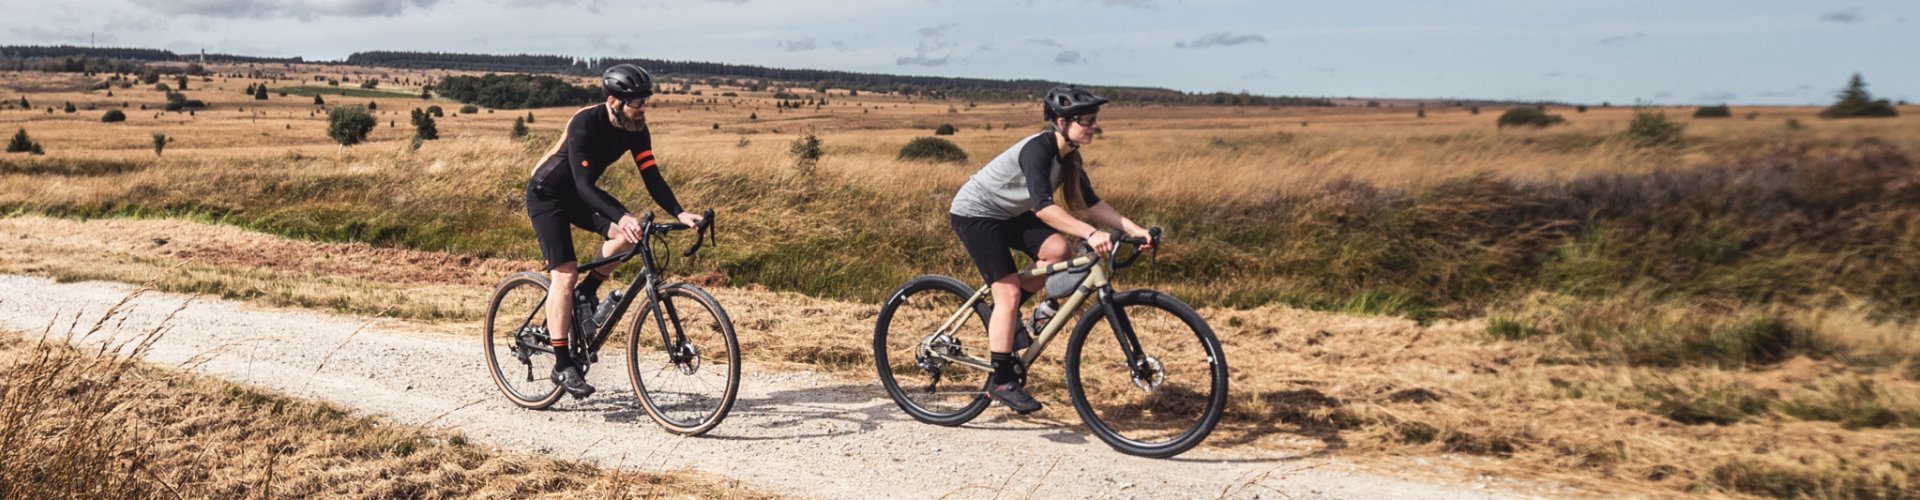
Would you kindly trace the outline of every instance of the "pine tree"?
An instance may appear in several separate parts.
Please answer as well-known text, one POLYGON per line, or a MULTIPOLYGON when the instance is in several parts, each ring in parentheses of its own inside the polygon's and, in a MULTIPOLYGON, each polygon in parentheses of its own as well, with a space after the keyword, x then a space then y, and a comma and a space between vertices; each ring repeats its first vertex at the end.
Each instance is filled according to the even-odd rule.
POLYGON ((6 152, 10 153, 21 152, 30 152, 32 148, 33 144, 24 128, 20 128, 16 134, 10 140, 6 148, 6 152))
POLYGON ((258 86, 253 94, 253 98, 256 100, 267 100, 268 98, 266 85, 263 83, 258 86))
POLYGON ((1862 76, 1855 72, 1846 88, 1839 93, 1839 100, 1819 115, 1824 118, 1885 117, 1898 117, 1898 111, 1886 99, 1874 100, 1867 91, 1862 76))
POLYGON ((325 105, 325 101, 321 95, 315 94, 313 102, 315 105, 325 105))
POLYGON ((511 132, 511 137, 517 139, 525 137, 529 132, 524 119, 516 117, 511 132))

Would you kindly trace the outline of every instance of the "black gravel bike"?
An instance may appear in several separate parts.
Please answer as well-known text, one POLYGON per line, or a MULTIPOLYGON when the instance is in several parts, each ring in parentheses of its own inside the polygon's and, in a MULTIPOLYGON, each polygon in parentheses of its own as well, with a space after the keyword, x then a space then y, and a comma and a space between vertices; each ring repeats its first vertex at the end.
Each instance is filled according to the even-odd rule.
MULTIPOLYGON (((1097 256, 1082 242, 1082 255, 1067 262, 1021 271, 1022 278, 1064 273, 1081 276, 1054 316, 1019 357, 1020 378, 1082 306, 1092 303, 1075 323, 1064 356, 1066 386, 1074 408, 1092 432, 1115 449, 1127 454, 1157 458, 1175 456, 1201 443, 1221 419, 1228 397, 1228 366, 1220 344, 1210 327, 1192 308, 1171 295, 1151 290, 1114 291, 1109 277, 1141 257, 1140 246, 1149 240, 1116 235, 1114 241, 1132 248, 1131 256, 1117 261, 1120 248, 1108 257, 1097 256)), ((875 364, 882 384, 899 407, 917 420, 936 425, 959 426, 981 414, 991 403, 985 393, 991 372, 986 325, 992 309, 990 286, 972 288, 949 276, 926 275, 911 279, 896 290, 884 304, 878 317, 873 342, 875 364)), ((1152 238, 1156 244, 1161 230, 1152 228, 1152 238)))
MULTIPOLYGON (((678 223, 655 223, 652 212, 644 214, 642 239, 633 249, 578 266, 581 273, 640 256, 642 273, 622 291, 615 291, 595 322, 597 304, 584 304, 576 294, 575 333, 570 347, 583 375, 598 361, 601 349, 611 338, 624 337, 627 371, 637 398, 654 421, 673 433, 698 436, 715 428, 728 413, 736 398, 740 377, 740 356, 734 327, 724 309, 709 293, 690 283, 665 281, 651 246, 670 232, 695 229, 696 241, 681 255, 691 259, 711 235, 715 214, 709 209, 698 228, 678 223), (638 302, 638 311, 624 329, 616 328, 638 302), (650 323, 658 335, 646 335, 650 323)), ((556 359, 549 340, 544 303, 550 287, 549 277, 538 272, 517 272, 498 285, 487 310, 484 336, 485 353, 492 378, 510 401, 525 408, 545 409, 559 401, 564 391, 549 378, 556 359)))

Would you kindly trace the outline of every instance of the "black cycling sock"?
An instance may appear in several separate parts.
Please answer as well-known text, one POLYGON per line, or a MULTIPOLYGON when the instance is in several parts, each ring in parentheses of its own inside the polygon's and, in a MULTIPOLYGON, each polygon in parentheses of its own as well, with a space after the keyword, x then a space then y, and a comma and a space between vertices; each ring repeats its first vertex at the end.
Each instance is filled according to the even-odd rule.
POLYGON ((997 385, 1012 382, 1017 378, 1016 372, 1016 368, 1018 361, 1011 353, 1002 353, 996 352, 991 354, 991 362, 994 368, 991 380, 991 385, 997 385))
POLYGON ((574 365, 568 339, 552 339, 551 344, 556 357, 555 369, 557 370, 566 368, 574 365))

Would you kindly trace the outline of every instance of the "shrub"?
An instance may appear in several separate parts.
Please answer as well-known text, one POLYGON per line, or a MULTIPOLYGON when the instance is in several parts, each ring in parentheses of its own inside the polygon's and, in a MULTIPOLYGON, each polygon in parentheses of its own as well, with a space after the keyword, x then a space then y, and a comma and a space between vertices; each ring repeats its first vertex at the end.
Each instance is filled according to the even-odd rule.
POLYGON ((154 133, 152 136, 152 145, 157 157, 158 156, 162 155, 164 148, 172 139, 161 133, 154 133))
POLYGON ((528 129, 523 118, 516 117, 510 133, 510 137, 516 139, 524 138, 528 133, 528 129))
POLYGON ((901 149, 898 155, 899 160, 924 160, 936 162, 959 163, 965 162, 968 156, 963 150, 950 141, 935 137, 920 137, 912 140, 901 149))
POLYGON ((475 114, 479 112, 479 107, 472 105, 466 105, 461 107, 459 111, 460 114, 475 114))
POLYGON ((321 105, 321 106, 325 105, 325 101, 321 95, 315 95, 313 99, 313 104, 316 105, 321 105))
POLYGON ((30 152, 35 145, 31 140, 24 128, 20 128, 8 143, 5 151, 9 153, 22 152, 30 152))
POLYGON ((330 110, 328 117, 329 124, 327 135, 343 146, 351 146, 364 142, 377 123, 363 106, 342 106, 330 110))
POLYGON ((111 123, 124 122, 126 119, 126 115, 121 110, 109 110, 102 115, 101 120, 104 123, 111 123))
POLYGON ((67 113, 75 113, 78 109, 70 102, 66 102, 63 107, 63 111, 67 113))
POLYGON ((423 112, 417 109, 411 113, 411 122, 417 128, 414 137, 416 141, 433 140, 437 140, 438 136, 437 129, 437 125, 431 113, 423 112))
POLYGON ((1564 118, 1559 115, 1548 114, 1539 108, 1533 107, 1515 107, 1507 110, 1497 120, 1498 127, 1504 128, 1510 126, 1517 127, 1528 126, 1538 128, 1542 128, 1566 122, 1564 118))
POLYGON ((1683 144, 1683 132, 1685 125, 1667 118, 1664 113, 1644 108, 1636 112, 1634 119, 1623 133, 1624 138, 1632 145, 1639 148, 1647 148, 1677 146, 1683 144))
POLYGON ((1898 111, 1885 99, 1876 100, 1867 92, 1861 74, 1855 73, 1846 88, 1839 93, 1839 101, 1820 113, 1821 117, 1830 119, 1868 117, 1898 117, 1898 111))
POLYGON ((936 129, 935 134, 941 136, 953 135, 957 132, 957 128, 951 124, 943 124, 936 129))
POLYGON ((1704 106, 1697 108, 1693 115, 1693 118, 1730 118, 1732 114, 1730 107, 1725 104, 1714 106, 1704 106))
POLYGON ((434 117, 444 117, 444 112, 442 108, 436 105, 426 107, 425 113, 433 116, 434 117))
POLYGON ((812 131, 808 131, 791 143, 789 150, 795 160, 795 167, 801 174, 810 176, 814 171, 818 161, 824 154, 822 147, 822 141, 812 131))

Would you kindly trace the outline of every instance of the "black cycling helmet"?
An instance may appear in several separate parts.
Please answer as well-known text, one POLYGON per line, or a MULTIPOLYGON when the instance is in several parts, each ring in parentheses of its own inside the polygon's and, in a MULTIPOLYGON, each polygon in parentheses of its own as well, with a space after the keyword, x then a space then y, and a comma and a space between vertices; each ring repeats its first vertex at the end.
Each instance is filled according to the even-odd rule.
POLYGON ((1108 99, 1095 95, 1087 90, 1070 85, 1054 87, 1048 91, 1044 99, 1044 117, 1046 121, 1051 122, 1058 118, 1071 118, 1081 115, 1097 112, 1102 104, 1109 103, 1108 99))
POLYGON ((645 70, 633 64, 618 64, 607 69, 603 75, 603 87, 607 94, 621 100, 642 99, 649 97, 653 94, 654 83, 650 74, 645 70))

